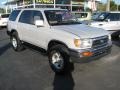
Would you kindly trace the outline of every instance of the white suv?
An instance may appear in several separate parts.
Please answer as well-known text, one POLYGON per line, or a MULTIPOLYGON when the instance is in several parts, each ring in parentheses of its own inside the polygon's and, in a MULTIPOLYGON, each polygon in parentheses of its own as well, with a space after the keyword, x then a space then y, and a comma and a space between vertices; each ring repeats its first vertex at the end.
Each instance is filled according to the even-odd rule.
POLYGON ((9 14, 0 14, 0 27, 5 26, 7 26, 8 18, 9 18, 9 14))
POLYGON ((11 14, 9 18, 8 24, 8 28, 7 32, 10 37, 11 42, 12 46, 15 51, 19 51, 23 50, 23 45, 27 43, 28 46, 28 44, 32 45, 31 44, 37 47, 43 48, 47 53, 49 58, 49 62, 52 69, 57 73, 62 73, 66 71, 71 62, 78 62, 103 56, 110 52, 111 45, 112 45, 110 37, 109 32, 101 29, 95 28, 81 24, 77 21, 75 17, 73 17, 69 11, 61 9, 46 8, 42 9, 38 8, 40 9, 30 9, 14 10, 11 14))
POLYGON ((95 18, 93 22, 90 23, 91 26, 104 29, 110 31, 110 33, 116 37, 119 37, 120 33, 120 12, 116 12, 118 11, 114 12, 103 12, 99 14, 99 16, 95 18))

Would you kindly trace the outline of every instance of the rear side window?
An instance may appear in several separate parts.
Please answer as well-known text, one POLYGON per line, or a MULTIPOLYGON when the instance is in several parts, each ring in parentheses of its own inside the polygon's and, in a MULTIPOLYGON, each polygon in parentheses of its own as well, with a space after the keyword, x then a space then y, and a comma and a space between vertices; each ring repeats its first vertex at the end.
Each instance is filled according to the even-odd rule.
POLYGON ((8 18, 9 16, 9 14, 4 14, 0 16, 3 18, 8 18))
POLYGON ((21 15, 19 19, 19 22, 23 23, 32 24, 33 24, 33 22, 32 11, 30 10, 24 10, 21 15))
POLYGON ((11 14, 9 18, 10 21, 15 21, 20 11, 21 10, 14 10, 11 14))

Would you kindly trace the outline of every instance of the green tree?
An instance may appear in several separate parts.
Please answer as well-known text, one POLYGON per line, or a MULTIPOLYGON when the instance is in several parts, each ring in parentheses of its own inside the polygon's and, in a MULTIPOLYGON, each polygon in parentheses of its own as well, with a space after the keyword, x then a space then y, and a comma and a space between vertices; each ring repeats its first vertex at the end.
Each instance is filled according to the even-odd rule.
POLYGON ((106 11, 106 4, 100 3, 98 5, 98 11, 106 11))
POLYGON ((4 13, 4 9, 2 8, 0 8, 0 13, 4 13))
POLYGON ((117 6, 115 2, 114 1, 110 1, 110 10, 112 11, 116 11, 117 10, 117 6))
POLYGON ((119 4, 118 9, 120 12, 120 6, 119 4))

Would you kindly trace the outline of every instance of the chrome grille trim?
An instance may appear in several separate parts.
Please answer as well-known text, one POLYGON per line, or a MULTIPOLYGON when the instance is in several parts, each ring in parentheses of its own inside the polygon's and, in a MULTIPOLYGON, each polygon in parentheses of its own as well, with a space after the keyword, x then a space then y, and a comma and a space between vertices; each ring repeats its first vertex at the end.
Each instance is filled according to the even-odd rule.
POLYGON ((95 48, 101 47, 102 46, 106 46, 108 43, 109 38, 106 34, 106 36, 98 37, 93 39, 93 43, 92 47, 95 48))

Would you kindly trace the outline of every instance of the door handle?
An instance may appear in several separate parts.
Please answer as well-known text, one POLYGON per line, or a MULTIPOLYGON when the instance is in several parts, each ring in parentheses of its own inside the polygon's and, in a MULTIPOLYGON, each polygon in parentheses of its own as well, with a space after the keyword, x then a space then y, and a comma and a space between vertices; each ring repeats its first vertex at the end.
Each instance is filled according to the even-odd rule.
POLYGON ((102 26, 104 24, 99 24, 99 26, 102 26))

